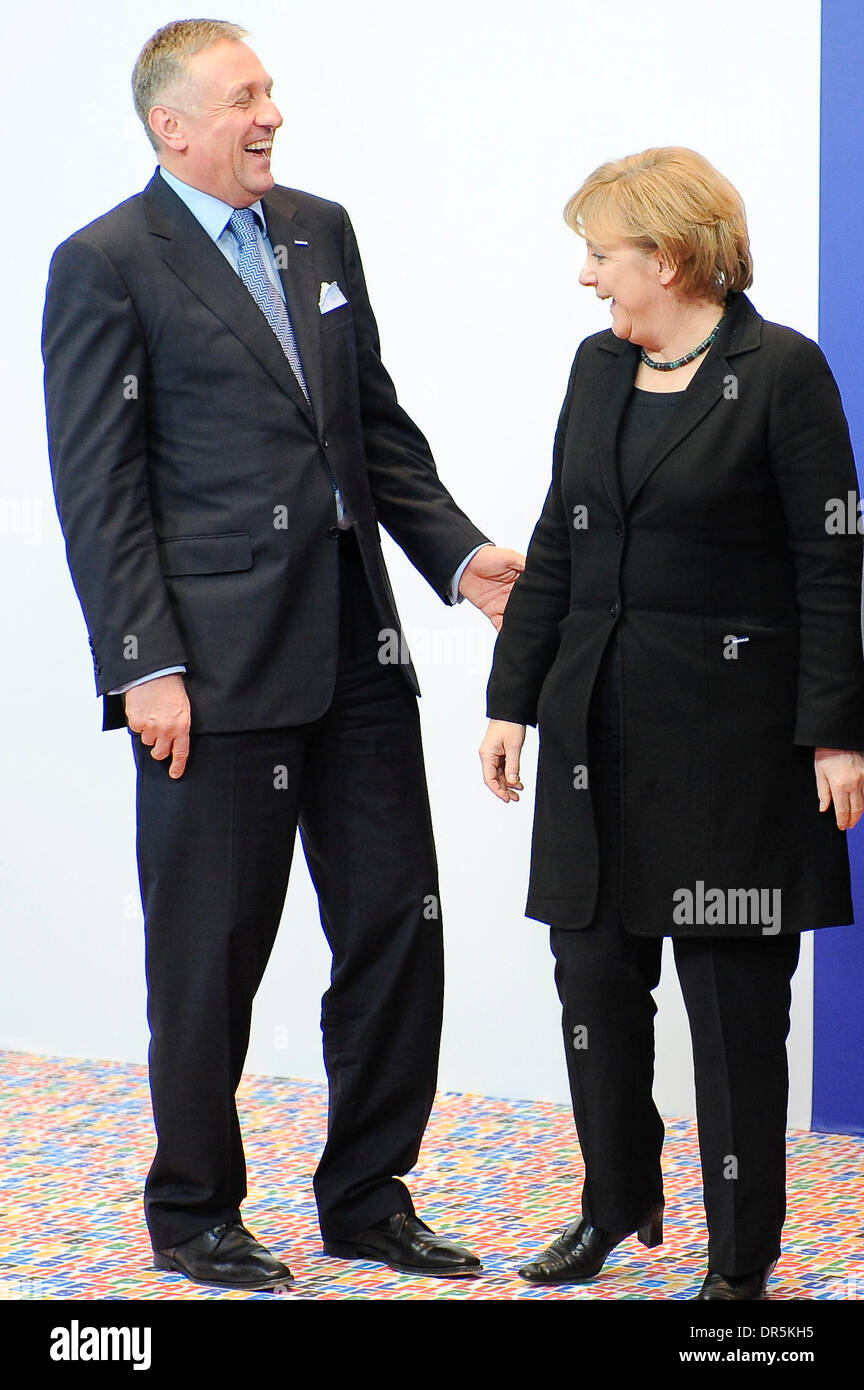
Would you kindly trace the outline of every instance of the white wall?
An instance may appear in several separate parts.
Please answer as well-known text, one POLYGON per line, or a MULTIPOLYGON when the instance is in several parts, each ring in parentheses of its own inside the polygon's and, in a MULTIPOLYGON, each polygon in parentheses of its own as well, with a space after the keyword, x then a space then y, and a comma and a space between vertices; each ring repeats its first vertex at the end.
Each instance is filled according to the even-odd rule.
MULTIPOLYGON (((750 0, 745 18, 700 6, 663 10, 630 0, 602 6, 580 0, 438 0, 430 8, 395 0, 318 0, 315 5, 246 2, 227 16, 245 24, 271 73, 284 121, 273 159, 277 180, 345 202, 357 231, 387 361, 404 402, 433 443, 441 473, 463 508, 501 543, 524 549, 548 484, 553 432, 575 346, 608 321, 607 308, 577 284, 582 244, 562 223, 562 204, 597 163, 656 144, 685 144, 700 150, 738 185, 748 206, 756 266, 753 300, 763 314, 816 336, 817 307, 819 3, 750 0)), ((56 242, 145 185, 154 158, 132 110, 128 73, 145 38, 178 11, 146 0, 47 0, 7 18, 6 189, 12 211, 2 221, 6 313, 2 336, 6 432, 0 502, 0 556, 8 675, 3 694, 3 967, 0 973, 0 1047, 140 1061, 146 1058, 141 919, 134 858, 131 755, 125 733, 102 734, 83 622, 70 584, 51 496, 45 446, 38 337, 47 261, 56 242)), ((476 752, 485 725, 483 697, 494 632, 468 605, 446 610, 389 540, 385 550, 424 690, 421 706, 441 873, 449 968, 441 1086, 455 1090, 567 1100, 547 929, 523 918, 532 798, 504 808, 482 786, 476 752)), ((306 1077, 322 1077, 317 1011, 329 964, 302 858, 298 858, 279 941, 257 1003, 250 1069, 306 1077)), ((669 959, 659 994, 657 1102, 667 1114, 692 1113, 689 1037, 669 959)), ((807 936, 796 989, 791 1124, 809 1124, 811 941, 807 936)), ((530 789, 537 736, 532 733, 525 769, 530 789)))

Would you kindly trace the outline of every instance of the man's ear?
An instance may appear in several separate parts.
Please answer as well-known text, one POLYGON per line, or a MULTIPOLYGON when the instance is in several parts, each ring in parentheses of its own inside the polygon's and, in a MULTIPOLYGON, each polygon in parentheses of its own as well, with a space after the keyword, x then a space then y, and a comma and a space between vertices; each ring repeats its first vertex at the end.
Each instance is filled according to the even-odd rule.
POLYGON ((148 117, 148 124, 161 145, 175 152, 182 152, 187 148, 188 140, 183 127, 182 117, 175 109, 166 106, 158 105, 151 108, 148 117))

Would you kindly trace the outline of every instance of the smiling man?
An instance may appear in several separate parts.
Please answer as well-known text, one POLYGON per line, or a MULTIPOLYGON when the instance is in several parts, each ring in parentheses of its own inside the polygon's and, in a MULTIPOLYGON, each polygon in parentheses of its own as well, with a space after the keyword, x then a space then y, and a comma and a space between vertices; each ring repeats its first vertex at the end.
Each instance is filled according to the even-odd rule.
POLYGON ((325 1252, 428 1275, 476 1274, 479 1260, 417 1219, 404 1177, 416 1161, 435 1091, 443 989, 441 916, 412 665, 389 659, 405 646, 378 539, 380 521, 446 603, 468 596, 497 626, 523 557, 493 546, 443 488, 424 436, 400 407, 385 369, 351 224, 340 205, 274 184, 269 155, 282 118, 271 96, 271 79, 235 25, 192 19, 165 26, 146 43, 132 76, 135 103, 160 164, 146 189, 62 243, 52 260, 43 330, 49 441, 55 494, 73 578, 87 623, 106 729, 128 726, 137 768, 138 859, 145 923, 151 1086, 158 1147, 144 1193, 156 1267, 231 1289, 279 1288, 292 1275, 241 1223, 247 1175, 234 1098, 246 1054, 252 1006, 279 924, 298 824, 334 963, 321 1021, 330 1098, 327 1141, 314 1181, 325 1252))

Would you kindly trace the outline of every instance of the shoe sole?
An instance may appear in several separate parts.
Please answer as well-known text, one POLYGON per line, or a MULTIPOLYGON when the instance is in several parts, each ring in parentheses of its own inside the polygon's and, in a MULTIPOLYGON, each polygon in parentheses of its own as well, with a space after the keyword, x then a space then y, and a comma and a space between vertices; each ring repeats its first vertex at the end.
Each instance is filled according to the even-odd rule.
POLYGON ((525 1274, 517 1270, 517 1276, 525 1282, 538 1285, 571 1284, 589 1282, 597 1277, 603 1271, 597 1271, 591 1274, 543 1278, 533 1277, 525 1274))
POLYGON ((155 1254, 151 1269, 161 1272, 174 1272, 182 1275, 190 1281, 207 1287, 224 1288, 236 1291, 254 1292, 259 1291, 272 1291, 292 1287, 295 1281, 293 1276, 266 1282, 258 1282, 254 1284, 236 1283, 198 1278, 178 1263, 165 1256, 155 1254))
POLYGON ((410 1266, 388 1260, 380 1251, 370 1248, 330 1243, 325 1243, 323 1247, 324 1254, 333 1258, 349 1260, 365 1260, 383 1264, 396 1272, 414 1275, 421 1277, 471 1277, 484 1272, 482 1265, 468 1270, 461 1266, 435 1268, 410 1266))

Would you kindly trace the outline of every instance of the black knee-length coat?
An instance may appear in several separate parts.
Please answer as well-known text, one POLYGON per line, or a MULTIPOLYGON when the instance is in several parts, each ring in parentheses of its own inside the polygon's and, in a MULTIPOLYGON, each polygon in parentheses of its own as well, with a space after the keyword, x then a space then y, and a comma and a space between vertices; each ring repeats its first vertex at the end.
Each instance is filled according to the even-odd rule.
POLYGON ((589 703, 602 654, 616 629, 621 650, 622 748, 621 911, 627 931, 647 935, 767 935, 853 922, 848 855, 832 809, 820 814, 813 765, 814 747, 864 750, 864 667, 861 608, 862 538, 857 529, 857 483, 849 433, 836 384, 819 346, 790 328, 764 321, 744 294, 734 293, 710 350, 652 446, 625 507, 618 485, 615 440, 638 366, 640 350, 607 330, 587 338, 577 351, 556 435, 551 486, 499 633, 488 689, 489 717, 539 726, 540 746, 527 916, 558 926, 584 927, 593 919, 599 867, 586 732, 589 703))

